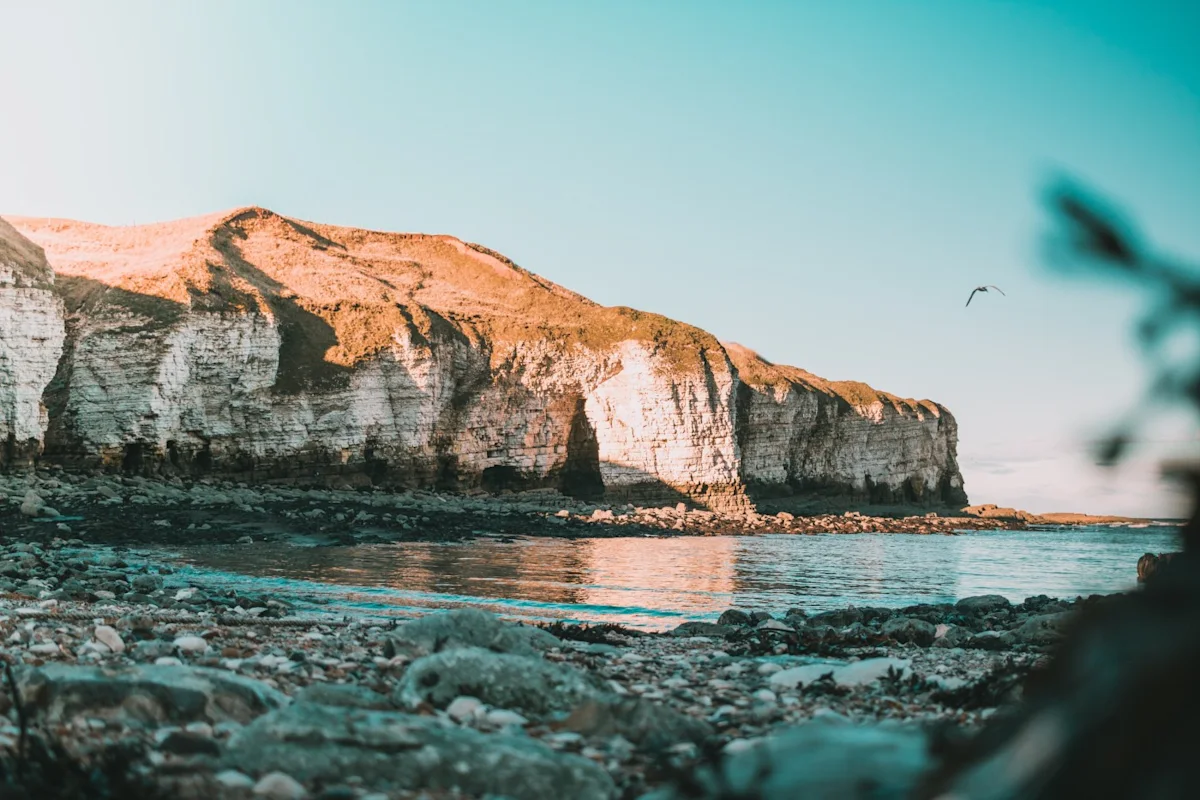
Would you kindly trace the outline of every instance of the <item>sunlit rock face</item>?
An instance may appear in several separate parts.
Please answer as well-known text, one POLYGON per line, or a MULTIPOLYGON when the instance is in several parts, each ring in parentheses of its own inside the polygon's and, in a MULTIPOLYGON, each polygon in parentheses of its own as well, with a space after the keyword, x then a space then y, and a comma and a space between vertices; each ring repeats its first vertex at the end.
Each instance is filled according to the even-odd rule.
POLYGON ((31 463, 39 453, 46 433, 48 414, 42 400, 43 392, 54 377, 61 354, 64 338, 64 317, 62 303, 53 291, 54 276, 41 249, 20 234, 4 221, 0 219, 0 468, 31 463))
MULTIPOLYGON (((24 420, 17 436, 36 440, 46 460, 73 466, 104 466, 151 474, 225 474, 245 479, 367 483, 391 486, 497 490, 554 487, 576 495, 659 503, 684 500, 722 509, 746 507, 746 487, 776 494, 819 488, 871 497, 936 502, 961 492, 952 416, 934 403, 904 401, 857 384, 832 384, 798 370, 773 366, 694 327, 632 309, 603 307, 522 269, 496 252, 451 237, 375 232, 298 222, 257 207, 172 223, 122 228, 59 220, 9 218, 15 228, 46 250, 59 300, 42 288, 40 312, 26 299, 1 324, 42 332, 42 355, 22 357, 24 409, 0 386, 4 414, 24 420), (66 340, 62 336, 61 306, 67 313, 66 340)), ((30 340, 4 330, 6 353, 30 340)))

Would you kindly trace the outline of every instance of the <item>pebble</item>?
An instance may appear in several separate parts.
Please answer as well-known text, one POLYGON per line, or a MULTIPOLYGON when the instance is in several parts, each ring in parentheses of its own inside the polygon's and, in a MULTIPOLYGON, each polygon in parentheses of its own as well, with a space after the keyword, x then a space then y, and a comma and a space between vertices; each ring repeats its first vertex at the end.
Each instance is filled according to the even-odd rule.
POLYGON ((200 636, 182 636, 174 639, 174 647, 180 651, 186 653, 204 653, 208 648, 208 642, 200 636))
POLYGON ((499 709, 488 711, 485 718, 488 723, 497 727, 507 727, 509 726, 520 727, 528 724, 528 720, 520 714, 509 710, 499 709))
POLYGON ((125 649, 125 645, 119 633, 113 627, 105 625, 100 625, 95 628, 94 633, 96 640, 103 644, 112 652, 118 654, 123 653, 125 649))
POLYGON ((307 793, 304 787, 289 775, 281 772, 271 772, 259 780, 253 787, 253 794, 271 800, 300 800, 305 797, 307 793))
POLYGON ((238 771, 234 770, 222 770, 214 776, 216 781, 225 788, 235 790, 249 790, 255 788, 255 782, 253 778, 238 771))
POLYGON ((483 703, 476 698, 467 696, 461 696, 453 700, 446 709, 448 715, 453 719, 461 723, 474 718, 483 708, 483 703))

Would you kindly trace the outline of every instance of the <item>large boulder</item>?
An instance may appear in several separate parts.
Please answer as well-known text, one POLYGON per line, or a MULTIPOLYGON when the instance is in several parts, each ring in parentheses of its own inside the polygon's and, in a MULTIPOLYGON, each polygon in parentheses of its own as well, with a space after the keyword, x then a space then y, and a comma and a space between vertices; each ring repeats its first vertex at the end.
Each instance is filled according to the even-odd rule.
POLYGON ((962 613, 972 615, 981 615, 997 611, 1010 609, 1012 605, 1008 599, 1000 595, 991 594, 967 597, 960 600, 955 604, 955 609, 962 613))
POLYGON ((341 708, 316 704, 298 703, 262 717, 236 734, 229 742, 222 765, 253 774, 277 771, 305 782, 337 782, 354 775, 370 787, 389 787, 409 791, 459 792, 471 796, 500 796, 522 800, 555 800, 566 797, 588 800, 609 800, 616 790, 606 771, 586 758, 558 753, 530 737, 483 734, 432 718, 394 712, 341 708))
POLYGON ((714 733, 711 726, 703 720, 675 711, 671 708, 638 698, 612 698, 586 701, 561 723, 561 730, 576 732, 589 737, 609 737, 618 735, 648 750, 661 750, 682 742, 701 743, 714 733))
POLYGON ((910 643, 925 647, 932 645, 936 634, 936 626, 924 620, 906 617, 895 617, 884 623, 881 629, 881 633, 900 643, 910 643))
POLYGON ((671 635, 685 637, 698 636, 723 637, 738 631, 738 626, 700 621, 690 621, 681 624, 671 631, 671 635))
POLYGON ((458 648, 480 648, 496 652, 531 656, 562 645, 561 641, 551 634, 539 628, 505 622, 493 614, 475 609, 456 609, 448 611, 430 614, 401 625, 390 637, 394 650, 420 655, 458 648))
POLYGON ((1020 626, 1013 633, 1018 641, 1028 644, 1035 644, 1040 645, 1056 643, 1063 638, 1065 628, 1075 616, 1070 612, 1061 612, 1057 613, 1045 614, 1030 617, 1020 626))
POLYGON ((462 648, 438 653, 418 659, 405 672, 393 693, 393 698, 400 707, 413 708, 428 703, 437 708, 445 708, 459 696, 474 697, 489 705, 533 715, 541 715, 555 711, 570 711, 586 700, 599 698, 607 692, 599 679, 570 667, 531 657, 492 652, 478 648, 462 648))
POLYGON ((289 703, 286 696, 260 682, 215 669, 165 665, 142 665, 113 669, 51 663, 23 671, 17 681, 25 707, 39 720, 51 723, 67 721, 79 715, 109 719, 117 718, 148 725, 181 724, 198 721, 213 723, 228 721, 244 723, 289 703))

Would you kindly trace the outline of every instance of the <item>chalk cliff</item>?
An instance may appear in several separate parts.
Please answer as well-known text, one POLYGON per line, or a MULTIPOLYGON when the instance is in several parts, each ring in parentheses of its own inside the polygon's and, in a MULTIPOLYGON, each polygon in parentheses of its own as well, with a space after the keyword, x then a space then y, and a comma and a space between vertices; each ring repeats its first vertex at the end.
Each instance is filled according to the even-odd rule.
POLYGON ((935 403, 902 400, 859 384, 830 383, 797 369, 775 365, 694 327, 633 309, 603 307, 527 271, 492 250, 447 236, 384 233, 299 222, 257 207, 171 223, 119 228, 62 220, 11 218, 0 234, 0 386, 0 431, 45 460, 72 466, 105 466, 140 472, 237 474, 248 480, 324 480, 454 489, 556 487, 574 494, 653 501, 682 498, 721 509, 745 504, 746 491, 776 495, 822 489, 885 501, 964 503, 953 416, 935 403))
POLYGON ((42 400, 44 390, 54 376, 62 351, 64 336, 64 316, 62 303, 53 291, 54 276, 41 249, 17 233, 8 223, 0 218, 0 468, 17 463, 30 463, 40 451, 48 423, 48 415, 42 400))

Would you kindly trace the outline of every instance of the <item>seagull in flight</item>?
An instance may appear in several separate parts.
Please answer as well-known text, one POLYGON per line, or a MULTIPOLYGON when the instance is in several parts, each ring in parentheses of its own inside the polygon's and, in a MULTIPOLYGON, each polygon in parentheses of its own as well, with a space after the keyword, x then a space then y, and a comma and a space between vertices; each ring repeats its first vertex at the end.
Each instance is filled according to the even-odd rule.
POLYGON ((998 287, 993 285, 988 285, 984 286, 979 286, 974 289, 968 299, 966 306, 968 306, 976 293, 981 292, 985 293, 990 289, 994 289, 1003 296, 1006 296, 1004 292, 998 287))

